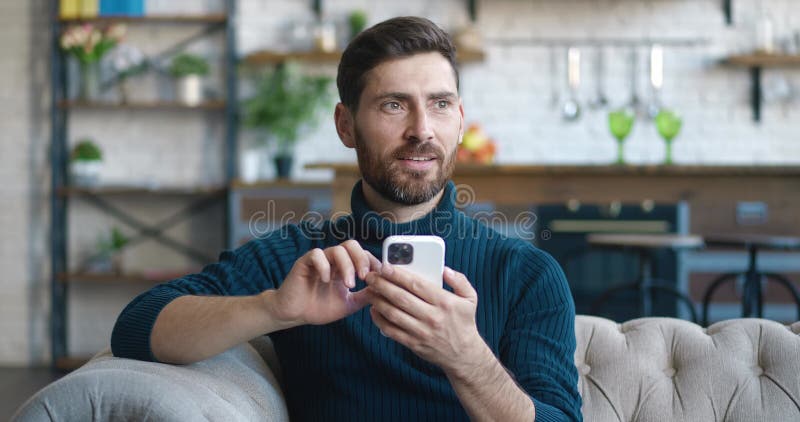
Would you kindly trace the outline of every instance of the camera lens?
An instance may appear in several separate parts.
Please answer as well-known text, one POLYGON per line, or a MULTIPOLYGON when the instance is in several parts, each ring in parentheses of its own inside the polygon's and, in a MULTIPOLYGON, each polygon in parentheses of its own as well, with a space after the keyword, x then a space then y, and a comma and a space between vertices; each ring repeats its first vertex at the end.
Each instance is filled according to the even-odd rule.
POLYGON ((388 260, 390 264, 402 265, 406 265, 412 262, 413 258, 413 249, 412 245, 405 243, 397 243, 389 246, 388 253, 388 260))

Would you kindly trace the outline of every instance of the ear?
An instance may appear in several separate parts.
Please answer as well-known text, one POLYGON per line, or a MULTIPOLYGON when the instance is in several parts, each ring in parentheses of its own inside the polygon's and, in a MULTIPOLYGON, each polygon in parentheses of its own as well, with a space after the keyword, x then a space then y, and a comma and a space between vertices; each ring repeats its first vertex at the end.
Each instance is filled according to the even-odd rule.
POLYGON ((338 136, 344 145, 349 148, 355 148, 355 131, 353 113, 341 102, 336 105, 334 115, 335 124, 338 136))

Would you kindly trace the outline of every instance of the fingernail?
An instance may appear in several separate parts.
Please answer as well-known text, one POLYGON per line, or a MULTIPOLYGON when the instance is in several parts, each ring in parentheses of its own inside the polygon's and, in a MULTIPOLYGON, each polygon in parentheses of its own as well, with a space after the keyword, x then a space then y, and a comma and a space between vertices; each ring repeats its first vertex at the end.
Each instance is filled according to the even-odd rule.
POLYGON ((446 266, 444 272, 445 270, 446 275, 451 276, 455 275, 454 274, 454 272, 451 268, 447 267, 446 266))
POLYGON ((385 336, 383 337, 388 337, 381 329, 380 331, 381 335, 385 336))
POLYGON ((359 276, 363 279, 366 277, 369 272, 369 267, 362 267, 360 271, 360 273, 363 275, 359 276))

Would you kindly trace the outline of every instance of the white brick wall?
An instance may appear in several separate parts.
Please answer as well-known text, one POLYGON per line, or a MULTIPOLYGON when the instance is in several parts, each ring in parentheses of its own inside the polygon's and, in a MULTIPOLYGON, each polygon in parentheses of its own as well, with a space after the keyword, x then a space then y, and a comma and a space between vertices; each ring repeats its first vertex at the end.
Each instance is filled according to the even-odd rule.
MULTIPOLYGON (((677 163, 736 164, 800 163, 800 131, 794 122, 800 114, 798 98, 786 106, 775 101, 765 104, 761 126, 750 120, 748 73, 742 69, 723 68, 715 63, 728 54, 745 51, 752 46, 754 20, 762 2, 774 18, 776 35, 783 37, 800 29, 800 17, 794 0, 735 0, 735 26, 725 26, 719 0, 481 0, 477 25, 486 38, 487 61, 462 67, 462 93, 468 122, 479 122, 499 144, 499 163, 604 163, 614 159, 614 144, 605 125, 605 112, 587 111, 579 123, 564 123, 550 103, 549 48, 540 44, 508 45, 497 40, 507 38, 695 38, 709 40, 704 46, 666 48, 663 101, 686 116, 684 129, 676 141, 673 154, 677 163)), ((0 293, 0 365, 45 361, 49 350, 46 326, 48 310, 48 169, 47 88, 48 83, 46 19, 41 11, 46 0, 1 3, 0 36, 4 54, 0 55, 0 180, 0 259, 3 270, 0 293)), ((164 184, 218 183, 223 177, 220 164, 222 120, 214 114, 84 111, 72 115, 70 141, 89 134, 102 145, 107 158, 103 178, 109 182, 154 182, 164 184)), ((286 49, 287 22, 312 20, 308 0, 239 0, 238 29, 241 54, 262 48, 286 49)), ((139 287, 113 289, 78 287, 71 292, 70 345, 73 351, 89 353, 106 344, 114 316, 139 287)), ((352 9, 365 9, 371 24, 396 15, 425 15, 451 31, 469 21, 464 0, 409 0, 403 1, 331 0, 324 2, 326 17, 341 23, 352 9)), ((354 160, 354 153, 340 145, 331 120, 332 111, 325 111, 320 126, 299 144, 295 173, 301 179, 329 180, 329 171, 305 171, 301 167, 308 162, 354 160)), ((75 205, 70 218, 72 261, 82 248, 91 247, 98 233, 114 221, 82 205, 75 205)), ((632 163, 656 163, 663 159, 663 144, 650 123, 639 121, 626 145, 626 157, 632 163)), ((622 104, 630 95, 626 48, 607 48, 607 90, 614 105, 622 104)), ((129 40, 150 54, 192 30, 158 25, 131 29, 129 40)), ((147 243, 126 253, 126 266, 184 264, 181 257, 167 254, 147 243)), ((220 11, 220 1, 148 1, 148 5, 162 13, 220 11)), ((175 230, 174 235, 208 246, 219 240, 214 233, 202 237, 204 224, 219 221, 218 214, 175 230)), ((170 87, 163 79, 147 77, 132 81, 135 97, 170 96, 170 87)), ((785 69, 764 72, 767 92, 786 82, 800 93, 800 71, 785 69)), ((174 209, 174 201, 153 201, 138 210, 146 217, 162 216, 174 209)), ((221 51, 220 37, 191 46, 193 50, 215 58, 221 51)), ((591 63, 583 62, 582 100, 594 94, 591 63)), ((640 48, 641 74, 638 81, 640 96, 648 98, 645 47, 640 48)), ((564 95, 565 83, 562 70, 557 74, 560 93, 564 95)), ((335 75, 334 64, 314 70, 335 75)), ((215 71, 208 84, 213 89, 220 72, 215 71)), ((243 133, 245 143, 253 134, 243 133)))
MULTIPOLYGON (((608 0, 538 1, 480 0, 477 26, 486 38, 487 61, 462 67, 462 95, 468 122, 479 122, 499 144, 499 163, 604 163, 614 160, 615 146, 606 127, 606 111, 586 110, 578 124, 561 121, 558 110, 549 105, 551 80, 548 68, 549 48, 541 43, 541 39, 566 38, 570 39, 653 38, 708 40, 703 45, 667 47, 665 53, 665 84, 662 94, 663 102, 684 114, 684 128, 674 145, 674 161, 689 164, 771 164, 800 162, 796 120, 799 98, 786 105, 774 100, 764 105, 762 125, 753 124, 749 104, 749 76, 746 70, 720 67, 716 62, 729 54, 746 51, 752 46, 759 1, 734 1, 735 26, 726 27, 719 0, 608 0), (538 39, 538 43, 508 45, 498 40, 512 38, 538 39)), ((244 53, 262 48, 281 49, 281 31, 289 19, 302 21, 312 19, 311 11, 295 2, 246 0, 240 2, 240 50, 244 53)), ((326 1, 326 15, 339 22, 354 7, 367 10, 371 23, 399 14, 425 15, 451 31, 467 22, 465 2, 453 0, 430 2, 413 0, 404 2, 326 1)), ((304 172, 301 167, 307 162, 351 159, 353 153, 340 147, 332 123, 327 122, 300 144, 296 169, 300 178, 328 178, 328 172, 304 172)), ((626 157, 632 163, 659 163, 663 158, 663 144, 650 121, 639 121, 627 142, 626 157)), ((629 99, 628 48, 606 47, 607 70, 606 86, 613 107, 622 105, 629 99)), ((785 37, 800 29, 800 19, 791 0, 763 1, 774 20, 776 37, 785 37)), ((786 82, 800 92, 800 71, 791 70, 765 70, 765 91, 786 82)), ((583 81, 579 96, 585 101, 595 93, 592 66, 593 50, 584 50, 583 81)), ((638 83, 640 97, 648 100, 647 46, 638 47, 640 72, 638 83)), ((567 93, 562 61, 557 77, 562 98, 567 93)))

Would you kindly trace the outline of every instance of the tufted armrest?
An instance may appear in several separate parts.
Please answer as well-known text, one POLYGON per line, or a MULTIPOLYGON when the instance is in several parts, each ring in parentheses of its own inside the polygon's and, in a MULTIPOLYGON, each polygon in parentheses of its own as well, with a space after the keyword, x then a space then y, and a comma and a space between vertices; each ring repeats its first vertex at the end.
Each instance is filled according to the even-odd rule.
POLYGON ((583 400, 583 414, 588 421, 800 421, 800 321, 789 327, 764 319, 735 319, 714 324, 706 329, 686 321, 668 318, 642 318, 619 324, 603 318, 579 315, 576 320, 577 346, 575 360, 579 373, 579 387, 583 400))
POLYGON ((29 399, 11 420, 18 421, 134 421, 146 420, 167 421, 288 421, 288 412, 277 378, 277 361, 269 339, 264 336, 233 348, 212 358, 189 365, 172 365, 139 361, 114 357, 109 350, 102 351, 82 367, 46 387, 29 399))

